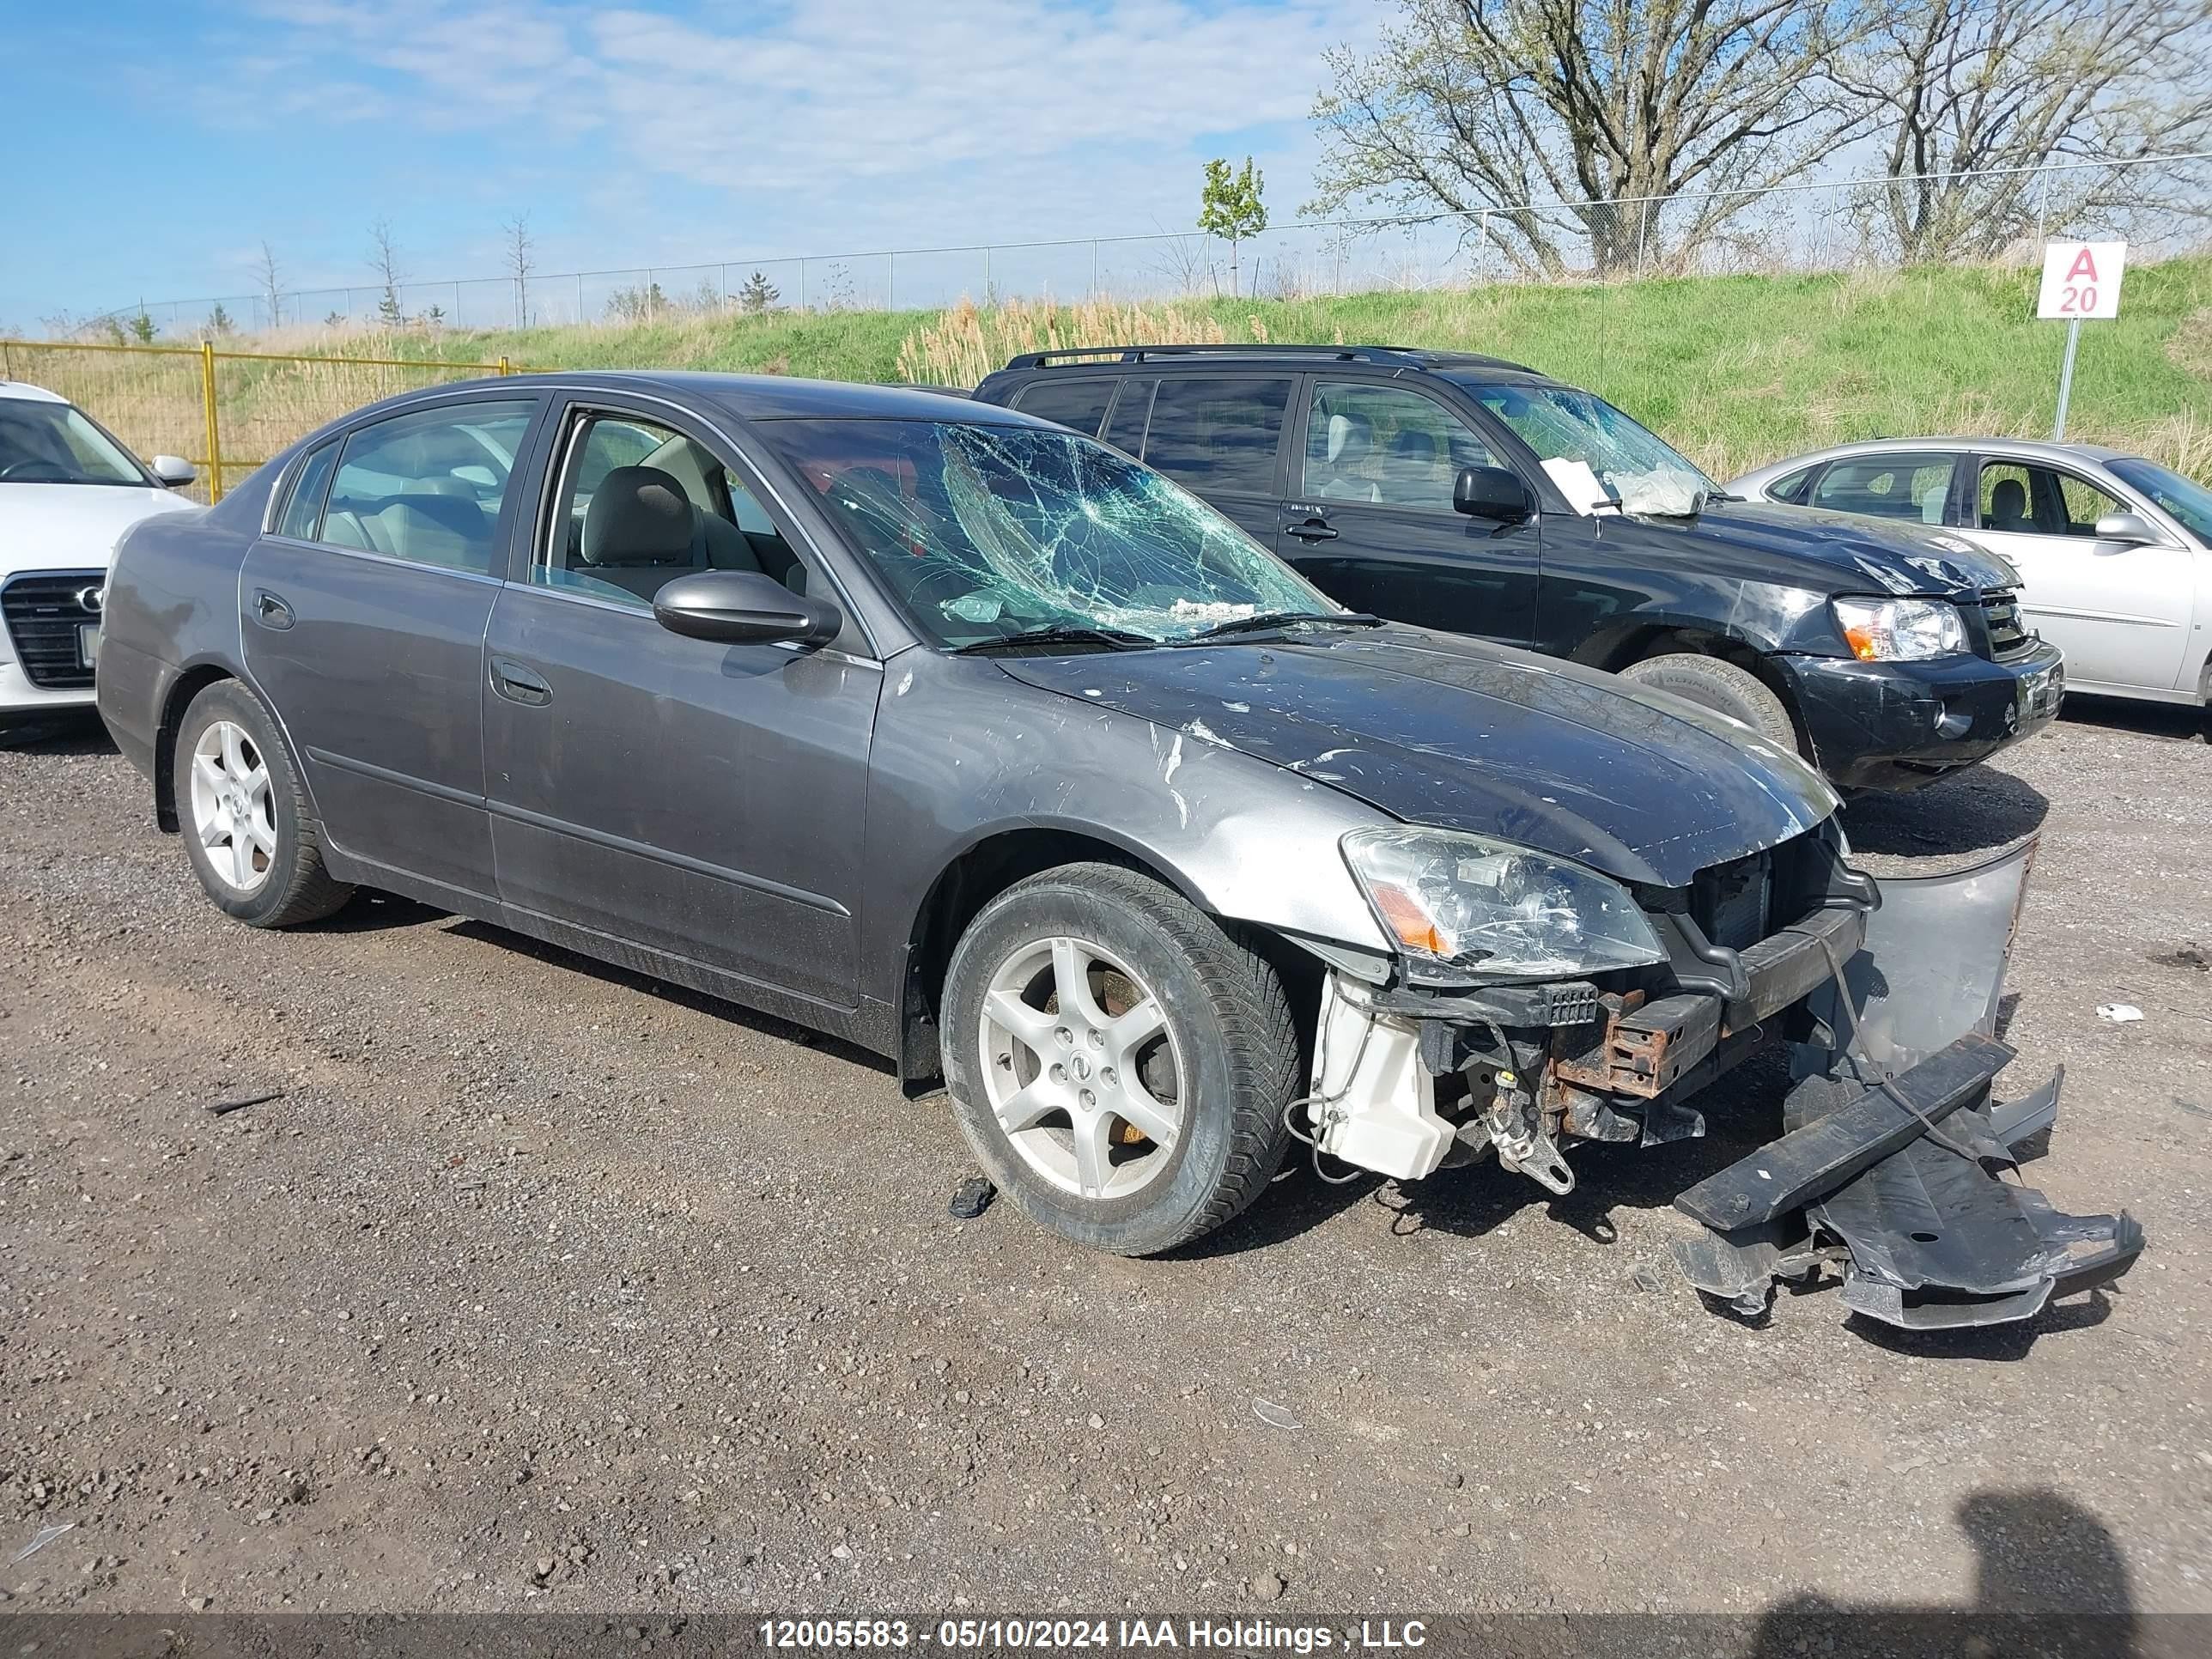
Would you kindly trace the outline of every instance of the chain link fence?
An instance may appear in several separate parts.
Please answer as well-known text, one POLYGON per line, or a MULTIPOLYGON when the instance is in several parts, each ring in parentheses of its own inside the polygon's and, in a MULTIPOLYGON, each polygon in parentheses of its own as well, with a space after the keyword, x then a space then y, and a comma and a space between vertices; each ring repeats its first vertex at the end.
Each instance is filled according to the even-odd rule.
POLYGON ((1012 298, 1141 301, 1233 293, 1273 298, 1457 288, 1500 282, 1626 280, 1657 276, 1808 272, 2028 257, 2045 236, 2127 238, 2148 258, 2194 246, 2212 220, 2212 154, 1788 185, 1758 191, 1498 207, 1470 211, 1286 224, 1231 246, 1193 231, 726 259, 698 264, 453 278, 310 289, 163 301, 122 308, 80 328, 114 334, 143 313, 160 336, 192 339, 230 327, 258 334, 292 327, 498 329, 763 312, 924 309, 1012 298))

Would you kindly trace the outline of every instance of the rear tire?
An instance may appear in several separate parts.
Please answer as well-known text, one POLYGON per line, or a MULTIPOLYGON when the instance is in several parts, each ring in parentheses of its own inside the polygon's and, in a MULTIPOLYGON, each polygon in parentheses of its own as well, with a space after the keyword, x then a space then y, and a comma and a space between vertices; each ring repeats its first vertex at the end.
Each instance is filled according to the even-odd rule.
POLYGON ((240 681, 225 679, 206 686, 192 699, 177 728, 171 772, 174 810, 192 867, 213 902, 234 918, 259 928, 287 927, 327 917, 347 902, 354 889, 330 876, 323 866, 319 835, 295 765, 269 710, 255 693, 240 681))
POLYGON ((1740 721, 1779 747, 1795 754, 1801 751, 1795 724, 1783 700, 1753 673, 1718 658, 1684 653, 1659 655, 1632 665, 1620 671, 1621 678, 1674 696, 1740 721))
POLYGON ((948 970, 940 1030, 944 1072, 962 1130, 987 1174, 1034 1221, 1081 1245, 1130 1256, 1164 1252, 1224 1224, 1256 1198, 1279 1166, 1288 1139, 1285 1110, 1300 1090, 1300 1047, 1285 988, 1271 964, 1174 891, 1139 872, 1085 863, 1049 871, 1017 884, 987 904, 961 938, 948 970))

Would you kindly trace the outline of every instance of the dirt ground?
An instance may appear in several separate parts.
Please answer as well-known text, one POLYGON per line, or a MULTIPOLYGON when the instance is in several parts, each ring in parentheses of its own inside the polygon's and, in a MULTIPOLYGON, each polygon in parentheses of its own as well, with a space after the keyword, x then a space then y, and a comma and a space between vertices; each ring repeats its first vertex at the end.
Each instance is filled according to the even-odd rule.
POLYGON ((1854 806, 1850 833, 1878 869, 1960 857, 2040 827, 2044 839, 2014 971, 2012 1095, 2069 1069, 2051 1156, 2027 1172, 2065 1208, 2134 1210, 2150 1251, 2115 1291, 2054 1308, 2032 1326, 1931 1341, 1849 1328, 1834 1291, 1784 1297, 1763 1328, 1717 1318, 1674 1275, 1674 1192, 1777 1131, 1775 1068, 1741 1072, 1703 1099, 1713 1136, 1651 1152, 1587 1149, 1568 1200, 1488 1166, 1422 1182, 1325 1188, 1299 1166, 1240 1223, 1176 1259, 1134 1262, 1078 1253, 1000 1205, 969 1224, 945 1212, 969 1163, 941 1099, 908 1105, 878 1065, 781 1025, 409 904, 365 899, 322 927, 273 935, 231 924, 197 890, 178 842, 155 830, 141 781, 93 732, 0 751, 0 1587, 14 1609, 1054 1610, 1705 1610, 1750 1613, 1790 1603, 2212 1612, 2212 757, 2188 718, 2087 706, 1995 765, 1911 798, 1854 806), (210 1103, 283 1089, 282 1098, 217 1117, 210 1103))

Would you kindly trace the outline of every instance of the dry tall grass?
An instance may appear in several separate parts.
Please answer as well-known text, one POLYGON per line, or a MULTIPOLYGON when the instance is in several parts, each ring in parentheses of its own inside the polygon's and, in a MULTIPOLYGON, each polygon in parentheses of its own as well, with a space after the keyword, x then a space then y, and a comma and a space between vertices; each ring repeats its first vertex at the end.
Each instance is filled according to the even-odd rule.
MULTIPOLYGON (((166 453, 191 459, 203 472, 191 494, 205 501, 209 475, 201 362, 197 354, 92 350, 69 343, 39 343, 0 348, 0 376, 45 386, 86 409, 141 457, 166 453)), ((280 359, 217 357, 217 425, 225 489, 234 488, 258 465, 301 435, 368 402, 404 391, 482 372, 431 362, 392 367, 321 356, 280 359)), ((346 348, 365 357, 387 357, 392 343, 370 336, 345 341, 346 348)))
MULTIPOLYGON (((910 383, 972 386, 1017 353, 1127 344, 1226 343, 1230 337, 1221 323, 1194 307, 1093 301, 1063 306, 1047 301, 1011 301, 983 310, 964 297, 959 304, 908 336, 899 347, 897 362, 902 376, 910 383)), ((1267 339, 1265 326, 1254 319, 1259 340, 1267 339)))

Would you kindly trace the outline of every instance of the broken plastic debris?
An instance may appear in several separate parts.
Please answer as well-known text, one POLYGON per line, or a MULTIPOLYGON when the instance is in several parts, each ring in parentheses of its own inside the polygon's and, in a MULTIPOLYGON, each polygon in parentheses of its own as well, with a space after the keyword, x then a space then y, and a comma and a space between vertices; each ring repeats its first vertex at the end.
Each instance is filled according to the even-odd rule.
POLYGON ((948 1206, 948 1212, 956 1218, 972 1219, 981 1216, 996 1196, 997 1188, 986 1176, 975 1176, 963 1181, 957 1189, 948 1206))
POLYGON ((2131 1004, 2116 1003, 2099 1006, 2095 1012, 2099 1018, 2111 1023, 2120 1024, 2141 1021, 2144 1017, 2141 1009, 2131 1004))
POLYGON ((42 1526, 28 1545, 10 1559, 10 1565, 21 1562, 76 1526, 76 1522, 42 1526))
POLYGON ((1255 1415, 1272 1426, 1285 1430, 1297 1430, 1302 1426, 1298 1419, 1285 1407, 1263 1399, 1255 1398, 1253 1404, 1255 1415))

